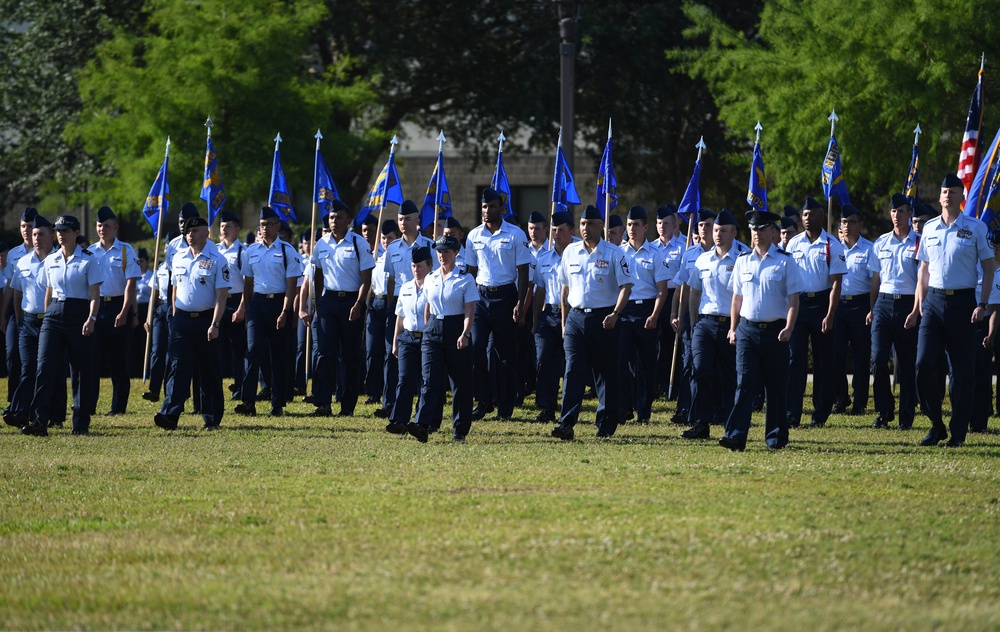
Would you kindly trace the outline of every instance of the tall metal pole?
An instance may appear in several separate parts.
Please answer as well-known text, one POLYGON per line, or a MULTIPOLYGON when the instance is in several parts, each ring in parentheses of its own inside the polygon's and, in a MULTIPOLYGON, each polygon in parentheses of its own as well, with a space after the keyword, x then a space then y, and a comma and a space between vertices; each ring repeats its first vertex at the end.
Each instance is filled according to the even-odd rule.
POLYGON ((564 154, 570 169, 574 169, 575 112, 574 107, 575 78, 576 34, 576 23, 581 19, 581 8, 582 2, 574 2, 563 0, 555 0, 558 11, 560 38, 560 79, 561 83, 560 100, 560 116, 561 126, 567 140, 563 148, 564 154))

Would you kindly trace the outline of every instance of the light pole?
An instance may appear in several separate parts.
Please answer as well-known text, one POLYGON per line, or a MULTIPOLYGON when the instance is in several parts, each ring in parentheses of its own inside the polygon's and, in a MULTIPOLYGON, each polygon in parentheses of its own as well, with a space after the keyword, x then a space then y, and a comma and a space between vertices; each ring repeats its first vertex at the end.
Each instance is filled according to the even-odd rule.
POLYGON ((576 26, 581 18, 582 1, 554 0, 557 6, 559 22, 560 40, 561 91, 560 106, 561 125, 564 139, 563 151, 570 168, 574 170, 574 143, 575 139, 574 110, 576 36, 576 26))

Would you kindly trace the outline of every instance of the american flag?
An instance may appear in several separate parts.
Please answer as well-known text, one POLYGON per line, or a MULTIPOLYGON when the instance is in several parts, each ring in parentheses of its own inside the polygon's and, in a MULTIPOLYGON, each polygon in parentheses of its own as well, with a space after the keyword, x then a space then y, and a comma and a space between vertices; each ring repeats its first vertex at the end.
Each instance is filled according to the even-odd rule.
POLYGON ((978 81, 971 100, 966 127, 961 148, 957 174, 964 184, 965 192, 967 196, 981 159, 981 151, 980 134, 982 122, 983 103, 982 94, 982 83, 983 65, 981 65, 978 75, 978 81))

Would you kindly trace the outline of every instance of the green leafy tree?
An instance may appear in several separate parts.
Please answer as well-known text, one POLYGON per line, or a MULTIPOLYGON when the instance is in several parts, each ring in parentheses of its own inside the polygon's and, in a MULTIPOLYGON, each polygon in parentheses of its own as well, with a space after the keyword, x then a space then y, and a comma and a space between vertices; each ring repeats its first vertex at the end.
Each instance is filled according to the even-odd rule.
MULTIPOLYGON (((762 139, 772 204, 781 200, 800 203, 805 195, 821 195, 820 170, 829 139, 829 114, 834 107, 840 119, 836 129, 852 200, 863 207, 883 209, 890 193, 901 191, 911 153, 914 126, 919 122, 925 134, 920 137, 922 197, 936 200, 937 185, 945 172, 955 170, 971 93, 974 88, 982 50, 988 60, 1000 54, 1000 23, 988 18, 995 13, 995 3, 984 0, 892 0, 872 3, 859 0, 767 0, 756 29, 737 31, 704 4, 688 4, 684 11, 693 24, 684 34, 707 43, 692 49, 674 48, 667 57, 680 62, 693 78, 706 81, 714 97, 721 120, 731 138, 740 141, 741 147, 728 155, 731 162, 749 165, 755 123, 760 120, 764 128, 762 139)), ((988 108, 985 127, 991 139, 1000 118, 988 108)))

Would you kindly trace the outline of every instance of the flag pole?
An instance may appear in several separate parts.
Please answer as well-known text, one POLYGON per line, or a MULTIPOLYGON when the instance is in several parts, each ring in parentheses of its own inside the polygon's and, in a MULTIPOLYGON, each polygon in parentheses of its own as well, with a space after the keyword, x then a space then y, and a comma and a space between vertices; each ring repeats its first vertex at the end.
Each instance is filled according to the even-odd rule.
MULTIPOLYGON (((273 156, 272 163, 272 172, 268 196, 268 207, 272 202, 275 183, 275 159, 273 156)), ((274 151, 276 157, 280 144, 283 140, 279 132, 274 139, 275 144, 274 151)))
MULTIPOLYGON (((500 168, 502 161, 502 157, 503 145, 506 139, 506 138, 502 130, 496 140, 498 141, 498 156, 495 168, 494 180, 491 182, 491 186, 495 189, 500 189, 500 182, 499 178, 500 174, 500 168)), ((504 209, 502 207, 501 212, 502 218, 505 214, 504 209)), ((507 204, 511 203, 508 196, 507 204)), ((509 191, 509 185, 508 187, 508 193, 509 191)))
POLYGON ((443 160, 442 156, 443 150, 443 145, 446 141, 442 128, 437 139, 439 144, 438 161, 436 172, 435 194, 434 207, 434 219, 432 231, 433 241, 437 239, 438 220, 440 213, 440 205, 442 194, 441 186, 443 167, 443 160))
MULTIPOLYGON (((609 159, 605 167, 604 181, 605 185, 605 210, 604 233, 604 239, 608 241, 609 231, 610 215, 611 211, 610 204, 610 183, 611 157, 609 154, 609 159)), ((609 118, 608 137, 608 141, 610 142, 612 138, 612 127, 611 118, 609 118)))
MULTIPOLYGON (((211 130, 214 125, 210 116, 208 116, 204 125, 207 130, 207 142, 211 140, 211 130)), ((212 241, 212 231, 214 222, 210 222, 208 228, 209 232, 208 239, 212 241)), ((210 216, 212 200, 207 201, 208 208, 206 209, 206 213, 210 216)), ((206 161, 208 157, 206 152, 206 161)))
MULTIPOLYGON (((832 234, 833 196, 828 196, 827 232, 832 234)), ((834 135, 835 128, 835 124, 839 119, 836 114, 834 109, 832 109, 831 114, 828 118, 831 124, 831 129, 830 134, 832 139, 834 135)), ((831 188, 833 183, 831 182, 831 188)))
MULTIPOLYGON (((555 186, 558 179, 559 166, 558 153, 558 149, 562 149, 562 126, 560 128, 557 145, 557 152, 554 166, 553 183, 553 192, 555 192, 555 186)), ((550 233, 553 227, 552 221, 553 222, 557 204, 553 198, 551 205, 549 227, 550 233)))
MULTIPOLYGON (((678 298, 678 328, 675 337, 670 368, 670 377, 668 382, 672 390, 676 387, 677 372, 675 371, 679 353, 680 342, 684 325, 684 318, 685 314, 681 308, 686 295, 685 290, 685 285, 681 285, 677 291, 681 294, 678 298)), ((695 216, 699 209, 695 209, 688 219, 688 228, 686 240, 685 251, 691 246, 693 228, 695 216)), ((705 144, 702 136, 696 145, 697 151, 696 163, 700 162, 703 149, 708 148, 705 144)), ((681 264, 683 265, 684 252, 681 257, 681 264)))
MULTIPOLYGON (((146 325, 147 333, 143 364, 143 385, 148 380, 152 338, 152 327, 153 315, 155 311, 158 291, 151 294, 149 307, 147 312, 146 325)), ((160 189, 160 210, 157 220, 157 227, 155 239, 153 268, 154 280, 159 261, 159 252, 164 216, 166 212, 164 205, 165 198, 163 189, 166 184, 166 171, 160 189)), ((168 135, 165 150, 165 163, 169 157, 170 139, 168 135)))
MULTIPOLYGON (((380 239, 381 233, 381 227, 383 219, 383 212, 387 205, 388 189, 388 183, 386 189, 386 190, 379 208, 377 235, 378 235, 377 239, 380 239)), ((395 147, 398 143, 397 137, 395 134, 390 141, 390 153, 389 160, 391 161, 394 155, 395 147)), ((378 251, 378 244, 376 244, 376 255, 378 251)))
MULTIPOLYGON (((323 136, 319 128, 314 136, 316 140, 314 162, 314 175, 310 231, 308 241, 310 245, 309 253, 310 259, 314 251, 315 243, 315 232, 318 207, 316 197, 316 187, 318 179, 318 161, 320 149, 320 142, 323 136)), ((305 369, 305 378, 307 385, 310 378, 312 353, 311 326, 307 326, 305 344, 306 348, 305 369)), ((312 313, 313 294, 316 290, 312 286, 307 293, 306 311, 307 315, 312 313)), ((315 276, 311 282, 309 283, 314 283, 315 276)))

